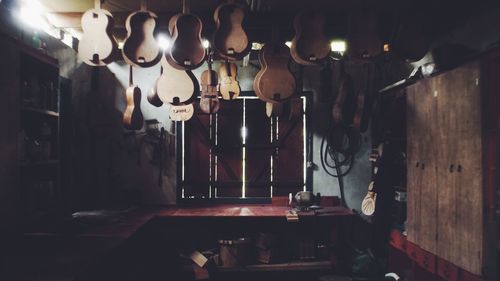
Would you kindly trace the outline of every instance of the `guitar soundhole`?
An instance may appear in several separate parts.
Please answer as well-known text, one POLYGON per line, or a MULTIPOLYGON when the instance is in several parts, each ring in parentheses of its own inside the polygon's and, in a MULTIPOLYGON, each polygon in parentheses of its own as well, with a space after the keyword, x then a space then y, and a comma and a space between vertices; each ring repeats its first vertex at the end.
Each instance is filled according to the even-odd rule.
POLYGON ((273 99, 276 101, 280 101, 281 97, 280 99, 280 94, 279 93, 275 93, 273 96, 273 99))
POLYGON ((176 105, 180 103, 180 101, 179 97, 174 97, 173 100, 173 104, 176 105))
POLYGON ((92 14, 94 19, 98 18, 98 14, 96 13, 94 13, 92 14))
POLYGON ((93 62, 97 63, 99 60, 99 55, 97 54, 93 54, 92 59, 93 62))
POLYGON ((144 57, 140 57, 136 60, 140 63, 145 63, 145 61, 146 61, 144 57))

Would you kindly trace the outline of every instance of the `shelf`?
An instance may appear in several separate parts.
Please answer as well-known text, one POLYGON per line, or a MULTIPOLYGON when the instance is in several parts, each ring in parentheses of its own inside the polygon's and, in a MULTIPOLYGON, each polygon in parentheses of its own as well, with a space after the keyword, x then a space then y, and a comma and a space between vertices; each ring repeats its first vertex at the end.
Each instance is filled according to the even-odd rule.
POLYGON ((55 159, 51 160, 47 160, 34 162, 30 162, 24 161, 26 162, 21 162, 20 165, 22 167, 27 167, 42 166, 51 165, 55 165, 59 164, 59 160, 55 159))
MULTIPOLYGON (((331 261, 312 261, 308 262, 294 261, 295 262, 272 264, 261 264, 249 265, 241 267, 217 267, 218 272, 272 272, 295 271, 303 271, 324 270, 328 270, 332 269, 331 261)), ((192 270, 192 266, 187 266, 183 269, 188 270, 192 270)))
POLYGON ((25 111, 39 114, 44 115, 55 117, 59 117, 59 113, 58 112, 42 109, 35 108, 29 107, 21 107, 22 110, 25 111))

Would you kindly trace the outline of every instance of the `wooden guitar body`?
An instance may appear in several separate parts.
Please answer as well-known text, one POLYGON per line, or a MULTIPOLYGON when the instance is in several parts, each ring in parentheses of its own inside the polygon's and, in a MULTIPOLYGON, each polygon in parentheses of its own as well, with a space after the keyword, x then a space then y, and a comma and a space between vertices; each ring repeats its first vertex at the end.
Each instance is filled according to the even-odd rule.
POLYGON ((236 3, 223 3, 217 7, 214 13, 214 21, 216 22, 217 26, 213 39, 214 48, 222 58, 233 60, 238 60, 247 55, 250 50, 251 46, 249 39, 244 27, 246 24, 246 10, 244 6, 236 3))
POLYGON ((315 12, 303 12, 296 16, 294 21, 295 35, 293 39, 290 52, 292 57, 298 64, 305 65, 316 65, 322 63, 328 56, 330 52, 330 44, 328 39, 325 35, 325 17, 321 13, 315 12))
POLYGON ((126 88, 126 97, 127 105, 123 115, 123 123, 126 128, 130 130, 138 130, 142 128, 143 124, 143 116, 140 108, 141 94, 141 90, 137 86, 133 85, 126 88))
POLYGON ((169 30, 172 37, 172 42, 170 51, 168 55, 169 55, 173 62, 183 69, 194 69, 200 66, 203 62, 205 58, 205 50, 203 47, 201 35, 203 25, 200 19, 196 16, 192 14, 180 14, 173 16, 169 22, 169 30))
POLYGON ((349 48, 348 49, 348 54, 351 59, 358 60, 365 60, 380 55, 384 46, 378 33, 379 16, 372 12, 364 10, 353 15, 350 24, 350 30, 347 39, 349 48))
POLYGON ((285 101, 291 98, 296 93, 296 83, 295 78, 288 68, 288 66, 290 59, 290 50, 283 44, 274 45, 267 42, 261 50, 259 54, 259 60, 261 64, 261 69, 257 74, 253 86, 255 92, 258 97, 265 102, 276 103, 285 101))
POLYGON ((83 36, 78 45, 78 57, 85 63, 92 66, 104 66, 113 61, 117 48, 117 44, 112 35, 112 31, 114 23, 113 17, 109 11, 99 8, 86 11, 83 15, 81 20, 81 24, 83 31, 83 36))
POLYGON ((227 61, 220 65, 219 72, 220 77, 219 86, 219 90, 221 95, 224 100, 231 100, 237 98, 240 94, 240 88, 239 83, 236 78, 237 74, 237 66, 233 63, 227 61))
POLYGON ((192 118, 192 117, 194 113, 194 108, 192 104, 188 104, 184 105, 171 105, 169 112, 169 116, 171 120, 176 121, 186 121, 192 118))
POLYGON ((163 103, 158 95, 157 86, 159 79, 159 77, 149 92, 147 96, 147 99, 150 104, 156 107, 160 107, 164 104, 163 103))
POLYGON ((124 42, 122 51, 123 57, 127 64, 142 67, 150 67, 157 64, 161 58, 161 52, 158 44, 155 38, 157 23, 157 16, 151 12, 143 10, 132 13, 127 17, 126 21, 127 37, 124 42))
POLYGON ((177 104, 189 102, 199 91, 198 81, 191 71, 187 70, 180 70, 173 67, 167 62, 166 58, 162 58, 161 63, 163 69, 162 73, 157 82, 156 87, 157 93, 160 99, 164 103, 177 104))

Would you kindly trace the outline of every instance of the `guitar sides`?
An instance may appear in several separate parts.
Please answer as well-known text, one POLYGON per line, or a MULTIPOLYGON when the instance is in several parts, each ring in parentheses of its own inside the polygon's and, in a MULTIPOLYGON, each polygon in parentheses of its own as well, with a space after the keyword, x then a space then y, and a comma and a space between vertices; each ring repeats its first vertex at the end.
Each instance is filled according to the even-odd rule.
POLYGON ((245 15, 246 9, 241 5, 234 3, 225 3, 218 6, 214 14, 214 19, 217 25, 217 28, 213 36, 214 47, 221 57, 231 60, 235 60, 242 59, 250 50, 250 44, 247 33, 245 32, 244 25, 246 17, 245 15))
POLYGON ((130 65, 142 67, 150 67, 157 64, 161 58, 161 53, 160 48, 154 36, 157 24, 157 17, 154 13, 146 11, 137 11, 128 16, 126 21, 127 37, 124 42, 122 52, 124 60, 130 65))
POLYGON ((297 15, 294 21, 295 35, 293 39, 290 52, 292 57, 298 64, 305 65, 314 65, 321 64, 328 56, 330 52, 330 46, 329 41, 325 34, 325 17, 321 13, 313 12, 304 12, 297 15))
POLYGON ((169 22, 169 27, 172 38, 171 48, 169 54, 173 62, 183 69, 194 69, 200 66, 203 62, 205 58, 205 50, 203 47, 201 35, 203 25, 200 19, 196 16, 192 14, 178 14, 171 18, 169 22))

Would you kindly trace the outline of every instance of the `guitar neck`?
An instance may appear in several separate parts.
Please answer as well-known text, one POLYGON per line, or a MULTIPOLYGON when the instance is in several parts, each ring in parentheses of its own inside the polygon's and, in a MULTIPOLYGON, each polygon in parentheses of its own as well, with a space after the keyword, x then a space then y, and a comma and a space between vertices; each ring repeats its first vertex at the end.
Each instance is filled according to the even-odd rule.
POLYGON ((133 84, 133 68, 130 64, 129 69, 129 86, 132 86, 133 84))
POLYGON ((142 11, 146 11, 147 9, 147 4, 146 2, 148 1, 144 0, 141 0, 140 5, 140 10, 142 11))
POLYGON ((225 66, 227 74, 227 76, 231 77, 232 76, 230 64, 228 60, 225 61, 225 66))
POLYGON ((101 9, 101 0, 94 0, 94 8, 98 10, 99 9, 101 9))
POLYGON ((182 10, 183 14, 186 14, 190 13, 190 9, 189 5, 190 6, 188 2, 190 0, 183 0, 183 5, 182 10))

